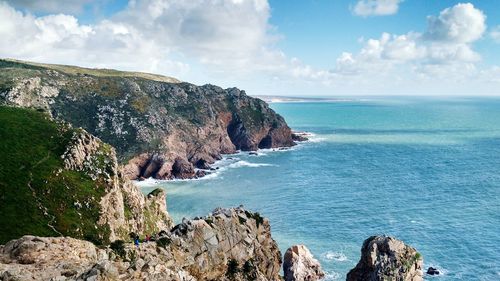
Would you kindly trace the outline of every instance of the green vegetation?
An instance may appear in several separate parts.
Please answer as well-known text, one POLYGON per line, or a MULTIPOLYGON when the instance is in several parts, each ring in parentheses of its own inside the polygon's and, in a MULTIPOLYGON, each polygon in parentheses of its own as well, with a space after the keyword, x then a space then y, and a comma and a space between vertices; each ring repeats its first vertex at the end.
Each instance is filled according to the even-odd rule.
POLYGON ((123 240, 116 240, 110 244, 110 248, 115 254, 123 259, 125 259, 126 258, 125 243, 123 240))
POLYGON ((253 218, 256 222, 257 229, 261 224, 262 226, 264 219, 258 212, 252 213, 248 211, 245 211, 246 216, 250 218, 253 218))
POLYGON ((415 255, 415 259, 418 260, 422 259, 422 256, 418 251, 415 255))
POLYGON ((234 259, 230 259, 228 262, 227 266, 226 277, 228 277, 229 280, 234 280, 236 276, 240 271, 239 265, 238 261, 234 259))
POLYGON ((165 248, 172 242, 170 238, 166 237, 162 237, 156 240, 157 247, 160 247, 165 248))
POLYGON ((73 134, 73 130, 52 121, 48 116, 43 113, 32 110, 0 106, 0 214, 0 244, 27 234, 43 236, 53 236, 64 235, 88 240, 98 245, 108 243, 109 228, 97 225, 100 213, 99 201, 105 192, 104 182, 94 182, 83 172, 64 170, 61 156, 64 152, 73 134))
POLYGON ((207 224, 212 225, 214 223, 213 219, 214 218, 208 217, 204 219, 207 224))
POLYGON ((242 269, 243 274, 246 280, 252 281, 257 279, 257 275, 256 272, 257 270, 252 259, 250 259, 245 262, 242 269))
POLYGON ((74 66, 64 65, 48 64, 29 62, 15 60, 5 59, 0 59, 0 68, 12 67, 19 68, 42 70, 46 69, 61 72, 65 74, 72 75, 87 75, 99 77, 137 77, 145 79, 163 82, 178 83, 181 82, 174 78, 165 76, 147 73, 139 72, 133 72, 121 71, 110 69, 104 69, 86 68, 74 66))
POLYGON ((157 188, 155 189, 148 194, 149 197, 149 195, 153 196, 157 196, 162 193, 164 193, 163 189, 159 188, 157 188))

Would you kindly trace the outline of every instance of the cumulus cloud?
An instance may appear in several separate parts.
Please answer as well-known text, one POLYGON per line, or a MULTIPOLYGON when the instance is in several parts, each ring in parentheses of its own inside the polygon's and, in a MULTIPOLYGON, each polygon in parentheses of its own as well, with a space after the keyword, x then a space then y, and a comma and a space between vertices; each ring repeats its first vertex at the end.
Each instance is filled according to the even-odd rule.
POLYGON ((122 24, 109 21, 103 21, 95 25, 81 25, 74 16, 61 14, 38 17, 28 13, 24 13, 16 10, 5 2, 0 2, 0 35, 3 39, 0 43, 0 56, 21 59, 48 62, 74 64, 89 66, 111 67, 150 71, 157 71, 180 74, 188 68, 186 64, 168 59, 169 49, 152 42, 137 30, 122 24))
POLYGON ((399 64, 413 64, 412 69, 426 69, 421 65, 442 65, 468 63, 476 62, 481 59, 480 55, 473 50, 471 44, 483 36, 486 28, 485 15, 471 4, 458 4, 442 11, 438 17, 429 16, 427 30, 423 33, 410 32, 402 35, 392 35, 384 32, 380 38, 363 41, 364 45, 358 54, 344 53, 338 58, 335 72, 350 74, 371 70, 377 72, 380 68, 387 69, 399 64), (418 63, 420 67, 413 67, 418 63))
MULTIPOLYGON (((396 34, 383 33, 379 38, 363 40, 361 49, 357 52, 344 52, 333 62, 334 66, 329 70, 315 68, 297 58, 290 58, 275 46, 279 36, 269 24, 271 10, 267 0, 217 0, 211 1, 197 0, 185 1, 163 0, 131 0, 123 10, 108 18, 91 24, 83 24, 73 15, 59 13, 39 16, 0 1, 0 56, 36 61, 152 72, 174 76, 195 83, 215 83, 224 86, 241 86, 257 93, 268 93, 262 89, 281 92, 285 89, 305 92, 320 86, 327 91, 377 93, 384 93, 386 89, 412 88, 417 89, 423 85, 434 85, 443 81, 469 81, 463 77, 476 77, 476 81, 491 81, 500 70, 479 69, 476 64, 482 58, 473 48, 473 44, 484 35, 486 27, 484 14, 470 4, 459 4, 444 10, 437 16, 428 18, 427 31, 396 34)), ((492 38, 499 27, 490 31, 492 38)), ((452 87, 460 83, 449 83, 452 87)))
MULTIPOLYGON (((13 57, 21 59, 123 68, 175 75, 183 75, 190 69, 189 65, 180 61, 187 61, 191 64, 209 65, 212 73, 229 73, 233 75, 255 71, 280 71, 292 75, 288 68, 296 68, 293 62, 272 46, 277 39, 268 23, 270 8, 267 0, 233 0, 211 1, 196 0, 188 1, 158 0, 132 0, 125 9, 112 17, 91 25, 81 25, 73 15, 55 14, 39 17, 30 13, 17 10, 6 2, 0 2, 0 15, 3 19, 0 25, 0 35, 3 39, 0 43, 0 55, 4 57, 13 57)), ((40 1, 23 0, 23 5, 34 8, 40 1)), ((74 1, 83 5, 86 1, 74 1)), ((64 1, 50 0, 54 3, 64 1)))
POLYGON ((486 29, 486 17, 482 11, 476 8, 470 3, 460 3, 451 8, 447 8, 440 13, 438 17, 432 16, 428 16, 428 29, 425 35, 428 39, 439 41, 459 43, 469 43, 481 38, 486 29))
POLYGON ((362 16, 380 16, 396 14, 399 8, 399 4, 403 1, 401 0, 359 0, 356 4, 352 10, 355 15, 362 16))
MULTIPOLYGON (((353 85, 362 85, 368 80, 374 83, 366 83, 366 91, 376 91, 378 85, 380 89, 387 89, 387 84, 392 91, 399 87, 408 89, 410 85, 414 84, 414 89, 443 89, 461 91, 465 89, 477 91, 491 91, 483 85, 490 85, 484 81, 495 81, 494 74, 499 72, 497 67, 482 68, 476 63, 482 60, 480 54, 474 50, 473 44, 484 36, 486 29, 486 17, 482 11, 468 3, 466 4, 459 4, 443 10, 436 16, 429 16, 427 29, 422 32, 411 32, 400 35, 384 33, 378 38, 365 40, 361 39, 362 47, 359 52, 344 52, 337 59, 331 76, 338 80, 350 81, 353 85), (384 81, 385 85, 380 85, 379 81, 384 81)), ((496 27, 490 33, 491 38, 500 37, 500 27, 496 27)), ((499 83, 497 77, 495 83, 499 83)))

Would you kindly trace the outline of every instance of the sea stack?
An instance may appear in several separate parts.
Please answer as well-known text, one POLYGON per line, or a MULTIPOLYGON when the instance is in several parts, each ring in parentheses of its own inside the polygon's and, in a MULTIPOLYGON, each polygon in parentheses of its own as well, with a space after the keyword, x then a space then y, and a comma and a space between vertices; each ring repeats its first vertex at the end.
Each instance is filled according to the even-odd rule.
POLYGON ((422 269, 423 259, 416 249, 404 244, 403 242, 392 237, 384 236, 372 236, 364 241, 361 252, 361 258, 356 267, 347 274, 347 281, 376 281, 383 280, 418 281, 422 281, 422 269))
POLYGON ((283 267, 284 271, 284 275, 285 281, 314 281, 319 280, 324 277, 324 273, 319 262, 314 258, 308 248, 303 245, 296 245, 289 248, 285 253, 283 267))

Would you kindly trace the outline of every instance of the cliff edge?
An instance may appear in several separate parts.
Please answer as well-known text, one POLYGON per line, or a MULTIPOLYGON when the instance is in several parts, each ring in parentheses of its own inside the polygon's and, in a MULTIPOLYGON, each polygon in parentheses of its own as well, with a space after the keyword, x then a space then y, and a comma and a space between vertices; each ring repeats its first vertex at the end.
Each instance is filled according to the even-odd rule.
POLYGON ((259 148, 287 147, 294 145, 294 136, 282 117, 273 111, 264 101, 247 96, 244 91, 234 88, 225 89, 212 85, 198 86, 172 79, 153 79, 145 74, 81 68, 77 67, 40 64, 0 59, 0 104, 12 106, 32 108, 49 112, 54 119, 66 121, 76 127, 81 127, 90 133, 115 147, 119 163, 125 165, 124 175, 131 179, 154 177, 158 179, 187 178, 202 176, 203 172, 196 172, 196 168, 205 169, 223 154, 232 153, 238 150, 255 150, 259 148))
POLYGON ((130 232, 150 234, 172 226, 172 222, 167 212, 165 194, 162 189, 145 196, 125 177, 118 163, 114 148, 82 129, 75 129, 67 124, 54 122, 47 114, 33 110, 0 106, 0 173, 0 229, 0 243, 28 234, 43 236, 68 236, 88 240, 98 245, 107 244, 111 241, 128 237, 130 232))

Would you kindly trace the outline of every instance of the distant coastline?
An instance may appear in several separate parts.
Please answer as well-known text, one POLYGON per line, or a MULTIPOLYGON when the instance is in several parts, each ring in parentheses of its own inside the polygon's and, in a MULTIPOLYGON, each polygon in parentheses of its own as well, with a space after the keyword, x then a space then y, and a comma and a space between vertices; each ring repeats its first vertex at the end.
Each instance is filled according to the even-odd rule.
POLYGON ((354 101, 354 99, 342 98, 325 97, 323 98, 295 97, 283 96, 261 95, 253 95, 252 97, 258 98, 268 103, 293 103, 314 102, 337 102, 354 101))

